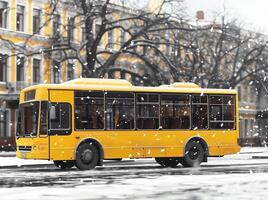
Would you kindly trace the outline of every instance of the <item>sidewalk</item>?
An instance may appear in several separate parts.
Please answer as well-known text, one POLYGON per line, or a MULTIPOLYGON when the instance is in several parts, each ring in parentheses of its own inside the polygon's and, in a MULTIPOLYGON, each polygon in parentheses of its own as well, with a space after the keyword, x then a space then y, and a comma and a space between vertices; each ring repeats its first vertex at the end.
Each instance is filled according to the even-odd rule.
POLYGON ((32 160, 20 159, 16 157, 15 152, 0 152, 0 169, 3 168, 11 168, 27 166, 42 165, 54 165, 53 162, 54 161, 40 160, 32 160))

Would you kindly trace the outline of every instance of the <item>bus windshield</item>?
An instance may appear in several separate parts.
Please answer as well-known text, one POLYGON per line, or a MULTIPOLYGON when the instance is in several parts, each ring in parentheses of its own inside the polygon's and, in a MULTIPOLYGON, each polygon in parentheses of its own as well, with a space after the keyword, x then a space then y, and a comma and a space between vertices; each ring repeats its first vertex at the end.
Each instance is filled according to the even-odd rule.
POLYGON ((38 117, 39 107, 39 102, 30 102, 32 103, 28 103, 20 105, 18 114, 17 133, 16 135, 20 137, 27 136, 36 136, 37 134, 38 117))

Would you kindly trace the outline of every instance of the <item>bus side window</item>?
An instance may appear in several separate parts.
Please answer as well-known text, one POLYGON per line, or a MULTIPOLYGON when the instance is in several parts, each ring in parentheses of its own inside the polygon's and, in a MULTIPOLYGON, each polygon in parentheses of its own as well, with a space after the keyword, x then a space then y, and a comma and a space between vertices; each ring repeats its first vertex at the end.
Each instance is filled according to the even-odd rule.
POLYGON ((100 129, 104 129, 104 93, 101 91, 76 91, 75 94, 75 129, 78 130, 100 129))
POLYGON ((140 129, 159 129, 159 96, 158 94, 150 93, 140 93, 142 94, 137 94, 137 128, 140 129))
POLYGON ((55 113, 52 114, 55 116, 50 116, 53 118, 50 118, 50 128, 53 132, 55 129, 55 133, 57 133, 56 130, 58 131, 59 129, 59 134, 61 133, 60 130, 70 130, 71 128, 71 108, 70 104, 64 103, 52 103, 50 109, 51 111, 55 109, 55 113))
POLYGON ((106 95, 106 128, 109 130, 117 129, 121 130, 130 129, 134 129, 134 95, 133 93, 125 92, 108 92, 106 95))
POLYGON ((210 128, 215 129, 234 129, 235 127, 235 96, 233 95, 211 95, 209 99, 210 101, 210 128))
POLYGON ((208 104, 207 95, 192 95, 192 129, 196 130, 197 129, 208 129, 208 104))
POLYGON ((161 125, 163 129, 189 129, 190 127, 190 106, 189 95, 171 94, 162 94, 161 97, 161 125))

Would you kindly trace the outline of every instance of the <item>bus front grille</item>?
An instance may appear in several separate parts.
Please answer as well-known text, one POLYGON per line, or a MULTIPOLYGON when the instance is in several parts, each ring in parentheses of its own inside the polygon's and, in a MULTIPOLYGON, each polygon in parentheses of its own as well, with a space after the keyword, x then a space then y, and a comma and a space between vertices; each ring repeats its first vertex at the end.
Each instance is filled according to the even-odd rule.
POLYGON ((19 151, 28 151, 28 152, 32 150, 32 147, 30 146, 20 146, 18 147, 19 151))

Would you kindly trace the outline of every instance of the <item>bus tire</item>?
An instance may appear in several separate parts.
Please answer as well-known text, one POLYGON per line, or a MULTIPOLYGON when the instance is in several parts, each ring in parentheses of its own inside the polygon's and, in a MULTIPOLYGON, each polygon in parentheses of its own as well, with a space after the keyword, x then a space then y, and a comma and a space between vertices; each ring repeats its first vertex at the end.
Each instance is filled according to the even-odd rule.
POLYGON ((185 150, 185 155, 181 160, 181 164, 185 167, 196 167, 200 166, 201 162, 204 160, 205 156, 205 152, 202 146, 199 142, 200 141, 192 141, 188 143, 187 144, 185 150))
POLYGON ((68 169, 72 168, 75 164, 75 161, 71 160, 56 160, 54 161, 53 161, 56 167, 57 166, 59 168, 64 169, 68 169))
POLYGON ((162 166, 163 167, 175 167, 180 163, 180 159, 175 157, 173 158, 155 158, 156 162, 162 166))
POLYGON ((78 148, 77 147, 76 155, 75 164, 78 169, 83 170, 89 170, 95 168, 98 163, 99 159, 99 152, 95 145, 92 143, 85 142, 85 143, 80 144, 78 148))

